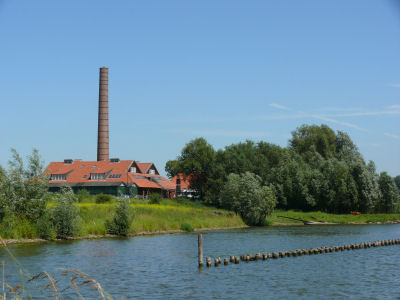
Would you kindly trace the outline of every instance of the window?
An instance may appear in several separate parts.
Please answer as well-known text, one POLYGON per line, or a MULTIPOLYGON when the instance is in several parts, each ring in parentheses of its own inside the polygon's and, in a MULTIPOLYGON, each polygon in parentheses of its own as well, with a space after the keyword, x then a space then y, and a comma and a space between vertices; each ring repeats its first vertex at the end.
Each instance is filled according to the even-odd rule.
POLYGON ((120 174, 112 174, 107 178, 121 178, 122 175, 120 174))
POLYGON ((50 178, 50 180, 55 181, 59 181, 66 180, 66 174, 52 174, 50 178))
POLYGON ((84 177, 81 178, 87 178, 87 175, 86 174, 82 176, 84 177))
POLYGON ((155 170, 154 169, 150 169, 149 174, 155 174, 155 170))
POLYGON ((133 176, 137 179, 146 179, 146 177, 144 176, 135 175, 133 176))
POLYGON ((105 180, 106 178, 106 177, 105 173, 91 173, 90 178, 90 180, 105 180))

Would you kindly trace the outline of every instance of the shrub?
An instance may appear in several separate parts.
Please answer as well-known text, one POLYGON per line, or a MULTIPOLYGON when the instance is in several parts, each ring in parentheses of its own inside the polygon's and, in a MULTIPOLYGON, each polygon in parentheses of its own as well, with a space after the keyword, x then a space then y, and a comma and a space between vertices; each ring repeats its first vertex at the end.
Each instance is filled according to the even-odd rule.
POLYGON ((82 189, 80 190, 76 193, 77 199, 79 203, 83 202, 88 199, 92 197, 91 196, 89 192, 85 189, 82 189))
POLYGON ((57 238, 61 238, 64 239, 77 233, 79 228, 78 227, 78 221, 79 207, 75 203, 77 200, 75 195, 70 187, 61 187, 61 193, 57 195, 57 202, 59 203, 54 209, 52 215, 52 219, 56 234, 57 238))
POLYGON ((247 172, 241 175, 231 173, 228 177, 228 179, 221 192, 220 197, 221 205, 226 208, 232 210, 240 215, 242 219, 247 225, 254 226, 258 226, 265 225, 266 220, 266 216, 271 214, 276 204, 276 196, 273 187, 267 186, 262 186, 260 177, 249 172, 247 172))
POLYGON ((161 202, 162 198, 160 194, 156 193, 153 193, 149 195, 149 202, 152 204, 159 204, 161 202))
POLYGON ((111 202, 112 198, 113 198, 112 196, 108 194, 100 193, 95 196, 95 202, 98 204, 105 203, 107 203, 111 202))
POLYGON ((56 236, 56 234, 51 214, 51 211, 46 211, 38 221, 37 220, 36 226, 36 230, 39 237, 43 239, 49 240, 53 240, 56 236))
POLYGON ((13 214, 19 218, 26 219, 30 221, 35 221, 39 219, 44 212, 46 207, 46 202, 48 199, 47 184, 47 180, 46 176, 40 176, 43 165, 37 150, 34 148, 32 155, 28 157, 28 167, 25 168, 22 158, 15 149, 11 149, 12 153, 12 158, 9 162, 9 168, 7 171, 0 166, 0 219, 7 214, 13 214))
POLYGON ((120 199, 119 202, 118 206, 116 208, 114 216, 112 220, 106 220, 105 225, 107 233, 121 236, 125 236, 128 234, 130 226, 133 220, 132 214, 131 214, 128 200, 124 199, 120 199))
POLYGON ((189 232, 193 232, 194 230, 193 226, 191 224, 187 223, 183 222, 185 223, 181 223, 180 228, 181 230, 189 232))

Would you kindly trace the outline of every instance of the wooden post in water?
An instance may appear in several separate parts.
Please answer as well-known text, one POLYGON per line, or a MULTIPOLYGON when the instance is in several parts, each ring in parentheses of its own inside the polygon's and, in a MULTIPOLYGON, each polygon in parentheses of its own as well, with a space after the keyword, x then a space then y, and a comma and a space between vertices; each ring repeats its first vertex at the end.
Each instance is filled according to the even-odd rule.
POLYGON ((198 234, 198 261, 199 267, 202 267, 203 265, 203 249, 202 234, 200 234, 202 233, 198 234))

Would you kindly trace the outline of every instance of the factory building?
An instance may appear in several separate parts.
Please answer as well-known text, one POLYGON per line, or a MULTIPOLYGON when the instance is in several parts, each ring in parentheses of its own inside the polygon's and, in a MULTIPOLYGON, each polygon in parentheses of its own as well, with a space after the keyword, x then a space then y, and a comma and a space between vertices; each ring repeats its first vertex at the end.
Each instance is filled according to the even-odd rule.
POLYGON ((105 193, 118 196, 125 195, 147 198, 150 193, 159 193, 166 197, 174 197, 176 189, 175 183, 160 175, 154 163, 145 163, 133 160, 121 160, 117 158, 109 158, 109 135, 108 68, 100 67, 99 90, 99 101, 97 143, 97 161, 84 161, 76 159, 65 159, 61 162, 51 162, 47 167, 44 173, 49 177, 49 191, 58 191, 64 184, 72 187, 75 192, 81 189, 85 189, 92 194, 105 193))

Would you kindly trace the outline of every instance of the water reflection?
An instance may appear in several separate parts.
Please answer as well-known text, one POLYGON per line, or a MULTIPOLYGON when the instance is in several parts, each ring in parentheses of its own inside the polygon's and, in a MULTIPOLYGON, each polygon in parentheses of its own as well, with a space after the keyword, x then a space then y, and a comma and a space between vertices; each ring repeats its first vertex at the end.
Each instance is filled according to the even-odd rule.
MULTIPOLYGON (((57 275, 63 267, 81 270, 99 281, 106 290, 117 298, 162 299, 266 299, 320 298, 392 299, 394 295, 400 295, 400 245, 391 246, 292 258, 236 264, 197 270, 197 234, 175 234, 169 235, 120 239, 88 240, 38 244, 14 245, 10 247, 22 265, 33 275, 44 269, 53 274, 57 275), (351 293, 356 286, 357 293, 351 293)), ((205 256, 221 257, 266 251, 276 251, 336 245, 394 238, 400 237, 400 225, 362 225, 358 226, 304 226, 257 228, 203 233, 205 256)), ((18 283, 18 277, 15 266, 3 250, 0 257, 7 262, 7 281, 18 283)))

